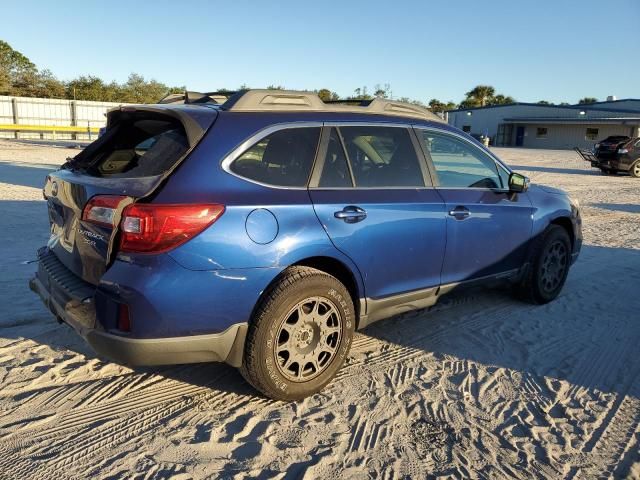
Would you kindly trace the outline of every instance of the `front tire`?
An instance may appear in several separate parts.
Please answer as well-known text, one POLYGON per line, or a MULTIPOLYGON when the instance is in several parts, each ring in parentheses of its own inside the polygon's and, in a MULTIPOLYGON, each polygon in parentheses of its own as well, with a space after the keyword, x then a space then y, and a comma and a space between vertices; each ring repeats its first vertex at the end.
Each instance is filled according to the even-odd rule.
POLYGON ((632 177, 635 178, 640 178, 640 160, 634 163, 631 167, 629 172, 632 177))
POLYGON ((530 303, 537 304, 544 304, 556 299, 563 287, 567 277, 571 261, 571 243, 568 233, 563 227, 551 224, 535 242, 530 256, 528 269, 518 288, 520 298, 530 303))
POLYGON ((354 306, 348 291, 336 278, 322 271, 307 267, 290 267, 283 272, 278 279, 265 293, 256 309, 248 330, 241 373, 251 385, 268 397, 279 400, 298 400, 318 392, 328 384, 342 366, 350 348, 355 327, 354 306))

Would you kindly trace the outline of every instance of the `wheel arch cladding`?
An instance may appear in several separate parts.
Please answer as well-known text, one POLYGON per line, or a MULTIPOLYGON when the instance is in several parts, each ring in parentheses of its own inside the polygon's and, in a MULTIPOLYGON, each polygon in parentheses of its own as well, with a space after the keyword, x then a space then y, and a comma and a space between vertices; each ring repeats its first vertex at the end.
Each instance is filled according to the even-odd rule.
POLYGON ((360 313, 360 294, 361 290, 356 279, 354 272, 345 264, 341 261, 332 257, 320 256, 306 258, 297 262, 293 266, 304 266, 314 268, 333 276, 345 286, 351 297, 354 306, 356 318, 356 326, 357 326, 360 313))
POLYGON ((257 307, 261 302, 265 293, 270 290, 273 284, 279 281, 286 270, 291 267, 301 266, 313 268, 328 274, 334 277, 343 284, 349 293, 354 306, 356 322, 356 329, 358 325, 360 313, 360 297, 364 297, 363 288, 358 282, 356 275, 360 275, 343 262, 335 258, 326 256, 314 256, 299 260, 285 268, 267 285, 253 308, 252 317, 257 307))
POLYGON ((570 218, 562 216, 551 220, 550 225, 557 225, 565 229, 569 237, 571 246, 573 250, 575 243, 575 233, 573 229, 573 225, 570 218))

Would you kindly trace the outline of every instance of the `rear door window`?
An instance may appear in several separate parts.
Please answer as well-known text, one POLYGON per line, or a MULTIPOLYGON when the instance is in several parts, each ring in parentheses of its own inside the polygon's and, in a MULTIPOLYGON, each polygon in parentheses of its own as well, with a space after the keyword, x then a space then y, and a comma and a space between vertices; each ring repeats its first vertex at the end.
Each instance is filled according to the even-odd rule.
POLYGON ((158 115, 140 114, 124 119, 108 129, 104 136, 97 141, 102 143, 89 157, 82 160, 87 174, 100 177, 111 177, 130 178, 160 175, 167 171, 185 155, 189 148, 189 143, 183 127, 179 121, 167 116, 158 115))
POLYGON ((320 177, 317 187, 324 188, 348 188, 353 186, 351 175, 338 130, 335 128, 331 128, 329 139, 320 177))
POLYGON ((400 127, 354 126, 346 126, 339 129, 343 139, 347 157, 351 167, 356 187, 365 188, 424 187, 425 183, 419 159, 408 130, 400 127))

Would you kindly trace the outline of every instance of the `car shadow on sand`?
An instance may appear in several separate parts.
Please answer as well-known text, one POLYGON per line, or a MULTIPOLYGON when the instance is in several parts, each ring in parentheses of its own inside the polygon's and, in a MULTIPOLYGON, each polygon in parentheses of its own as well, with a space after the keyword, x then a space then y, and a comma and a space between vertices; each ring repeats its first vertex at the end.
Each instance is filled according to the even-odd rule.
POLYGON ((622 204, 600 203, 590 203, 589 206, 608 210, 629 213, 640 213, 640 204, 622 204))
POLYGON ((0 183, 5 183, 20 186, 35 188, 42 188, 45 183, 46 175, 58 169, 58 165, 42 163, 32 163, 12 162, 0 161, 0 183))
POLYGON ((599 170, 588 168, 581 169, 577 168, 566 168, 546 167, 526 165, 516 165, 510 164, 510 167, 515 171, 527 171, 540 172, 562 174, 589 175, 603 175, 599 170))
MULTIPOLYGON (((583 249, 582 257, 573 268, 566 285, 559 298, 546 305, 530 305, 513 298, 506 289, 478 287, 457 290, 441 298, 437 304, 429 309, 409 312, 374 324, 357 334, 375 338, 401 348, 406 352, 418 351, 441 356, 442 360, 448 359, 465 360, 520 372, 524 375, 555 378, 579 386, 611 393, 640 395, 638 382, 633 383, 640 370, 640 365, 635 359, 636 346, 640 343, 640 322, 636 322, 638 305, 633 302, 634 286, 640 284, 640 250, 588 246, 583 249), (608 286, 617 279, 624 280, 616 284, 615 289, 621 300, 612 299, 608 286), (603 363, 592 375, 594 361, 603 363)), ((151 367, 135 367, 134 372, 140 374, 155 374, 181 382, 244 395, 258 395, 234 368, 220 363, 205 363, 181 366, 151 367)), ((15 323, 9 328, 0 328, 0 338, 29 338, 38 343, 47 344, 56 350, 69 349, 90 358, 98 356, 67 326, 53 327, 55 320, 50 316, 50 323, 27 323, 23 326, 15 323)), ((25 281, 20 294, 32 295, 32 302, 39 302, 39 298, 29 292, 25 281)))
POLYGON ((639 302, 635 293, 640 282, 640 250, 585 246, 577 263, 573 266, 564 289, 556 300, 546 305, 531 305, 517 300, 505 289, 472 288, 455 291, 444 297, 428 311, 412 312, 372 325, 362 333, 399 346, 431 353, 450 359, 467 360, 485 365, 504 368, 539 377, 548 377, 586 388, 624 395, 630 393, 640 399, 640 364, 637 360, 637 346, 640 342, 639 302))

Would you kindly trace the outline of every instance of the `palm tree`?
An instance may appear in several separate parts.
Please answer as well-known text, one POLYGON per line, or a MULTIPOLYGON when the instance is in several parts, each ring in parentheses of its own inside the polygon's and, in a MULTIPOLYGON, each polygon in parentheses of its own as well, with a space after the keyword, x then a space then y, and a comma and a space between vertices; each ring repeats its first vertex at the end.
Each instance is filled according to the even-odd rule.
POLYGON ((466 93, 467 100, 470 100, 477 105, 482 107, 486 106, 489 101, 494 97, 495 93, 494 87, 485 85, 478 85, 470 91, 466 93))
POLYGON ((509 96, 505 96, 501 94, 499 94, 494 96, 494 97, 490 99, 490 104, 495 105, 504 105, 516 103, 513 97, 509 96))

